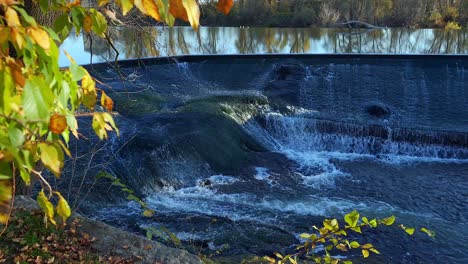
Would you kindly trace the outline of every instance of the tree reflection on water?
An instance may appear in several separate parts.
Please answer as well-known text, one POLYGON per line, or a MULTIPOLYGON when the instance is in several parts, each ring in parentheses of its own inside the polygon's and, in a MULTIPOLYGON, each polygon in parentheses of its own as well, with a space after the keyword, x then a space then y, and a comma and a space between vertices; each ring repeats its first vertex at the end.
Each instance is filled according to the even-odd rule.
MULTIPOLYGON (((369 30, 365 29, 311 28, 222 28, 218 27, 206 28, 200 28, 199 32, 187 27, 142 27, 134 28, 123 27, 111 29, 110 38, 119 54, 118 58, 123 59, 192 54, 254 54, 277 53, 365 53, 388 54, 464 54, 468 53, 467 30, 413 29, 393 28, 369 30)), ((116 52, 107 42, 94 38, 85 38, 85 51, 92 52, 99 61, 115 59, 116 52)))

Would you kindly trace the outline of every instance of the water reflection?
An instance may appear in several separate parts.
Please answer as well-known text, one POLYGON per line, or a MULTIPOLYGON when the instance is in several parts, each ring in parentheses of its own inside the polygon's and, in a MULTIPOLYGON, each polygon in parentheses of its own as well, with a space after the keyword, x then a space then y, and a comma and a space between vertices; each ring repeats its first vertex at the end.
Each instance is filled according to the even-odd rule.
POLYGON ((356 29, 297 28, 228 28, 224 27, 202 28, 197 32, 188 27, 175 27, 171 28, 155 27, 147 27, 145 28, 113 28, 110 37, 113 41, 115 49, 106 42, 97 38, 75 37, 66 41, 62 48, 73 53, 83 63, 89 63, 91 52, 93 56, 93 62, 114 60, 118 50, 118 59, 190 54, 252 54, 275 53, 376 53, 405 54, 468 54, 468 30, 460 30, 448 31, 437 29, 378 29, 374 30, 356 29), (81 41, 80 46, 84 44, 84 51, 76 50, 76 43, 81 41))

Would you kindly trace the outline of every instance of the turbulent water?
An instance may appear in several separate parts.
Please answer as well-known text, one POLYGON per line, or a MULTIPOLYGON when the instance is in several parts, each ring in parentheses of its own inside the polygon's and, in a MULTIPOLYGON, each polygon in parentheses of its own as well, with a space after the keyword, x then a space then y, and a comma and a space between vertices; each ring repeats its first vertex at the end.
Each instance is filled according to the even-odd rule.
MULTIPOLYGON (((144 218, 136 203, 118 199, 102 202, 103 207, 83 205, 87 213, 110 223, 143 233, 145 228, 164 226, 173 232, 193 251, 211 252, 222 249, 219 259, 234 263, 244 256, 286 252, 299 242, 298 234, 312 231, 311 226, 320 223, 324 217, 340 217, 355 209, 370 217, 397 216, 398 221, 409 226, 426 227, 438 233, 435 241, 420 233, 411 237, 396 229, 384 228, 355 239, 372 242, 381 252, 382 256, 372 256, 369 261, 396 263, 468 263, 466 240, 468 236, 468 92, 466 88, 468 69, 466 58, 440 57, 429 61, 419 57, 365 57, 308 57, 214 58, 164 64, 148 64, 144 68, 122 68, 125 82, 112 70, 101 67, 96 72, 114 88, 112 93, 119 114, 118 122, 122 135, 105 146, 112 155, 107 154, 99 160, 105 164, 97 167, 116 176, 137 192, 156 213, 154 218, 144 218)), ((106 193, 100 188, 88 198, 98 199, 106 193)), ((350 254, 351 258, 359 256, 357 252, 350 254)))

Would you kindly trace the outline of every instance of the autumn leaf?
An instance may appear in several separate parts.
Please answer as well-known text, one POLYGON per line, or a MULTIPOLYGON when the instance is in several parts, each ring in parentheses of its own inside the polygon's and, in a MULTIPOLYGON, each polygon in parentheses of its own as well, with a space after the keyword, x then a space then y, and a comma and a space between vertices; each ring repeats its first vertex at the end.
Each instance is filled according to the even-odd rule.
POLYGON ((113 109, 113 104, 114 104, 112 99, 109 96, 108 97, 104 91, 100 91, 102 92, 101 99, 101 104, 107 111, 111 112, 113 109))
POLYGON ((48 50, 50 47, 50 41, 48 33, 44 30, 43 29, 30 27, 30 28, 27 29, 27 32, 38 45, 42 48, 46 50, 48 50))
POLYGON ((91 32, 93 23, 91 15, 90 16, 89 14, 85 16, 83 20, 83 28, 86 33, 90 33, 91 32))
POLYGON ((182 0, 170 0, 169 12, 176 18, 183 19, 181 20, 188 21, 188 18, 187 13, 182 3, 182 0))
POLYGON ((98 0, 98 7, 101 7, 107 4, 108 2, 108 0, 98 0))
POLYGON ((228 15, 233 6, 233 0, 219 0, 217 5, 217 9, 223 13, 223 14, 228 15))
POLYGON ((53 114, 50 119, 49 126, 49 130, 56 134, 61 134, 67 127, 67 121, 65 116, 58 114, 53 114))
POLYGON ((56 225, 56 223, 54 219, 54 209, 52 204, 46 196, 43 190, 41 190, 41 191, 37 197, 37 200, 38 204, 42 209, 51 223, 55 225, 56 225))
POLYGON ((7 23, 9 27, 16 27, 21 25, 18 14, 17 13, 13 8, 7 7, 4 15, 7 23))
POLYGON ((60 147, 55 144, 52 144, 43 142, 38 144, 38 146, 41 152, 40 158, 45 167, 51 171, 56 177, 60 176, 61 171, 64 165, 64 155, 60 147))
POLYGON ((160 21, 161 19, 158 8, 154 0, 135 0, 135 5, 142 13, 151 17, 155 19, 156 20, 160 21))
POLYGON ((97 94, 95 86, 95 82, 88 73, 82 78, 83 98, 83 104, 90 109, 93 109, 96 103, 97 95, 97 94))
POLYGON ((54 193, 59 197, 57 208, 57 214, 62 217, 63 222, 65 223, 68 218, 69 218, 71 214, 71 210, 68 203, 59 192, 54 193))

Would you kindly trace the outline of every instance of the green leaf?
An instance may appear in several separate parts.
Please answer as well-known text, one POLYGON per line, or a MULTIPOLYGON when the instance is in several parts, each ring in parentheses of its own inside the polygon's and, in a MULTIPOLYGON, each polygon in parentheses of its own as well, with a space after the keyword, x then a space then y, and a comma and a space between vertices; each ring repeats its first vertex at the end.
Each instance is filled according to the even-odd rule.
POLYGON ((427 234, 429 237, 434 238, 436 234, 434 233, 436 232, 427 229, 423 227, 422 229, 421 227, 421 231, 427 234))
POLYGON ((345 215, 344 219, 347 224, 351 227, 356 227, 356 226, 358 223, 359 218, 359 214, 356 210, 350 213, 345 215))
POLYGON ((39 143, 38 146, 40 150, 41 153, 40 158, 45 167, 51 171, 56 177, 59 177, 62 169, 64 165, 64 156, 63 152, 61 148, 55 144, 45 143, 39 143))
POLYGON ((392 223, 394 223, 396 219, 395 216, 394 217, 393 215, 389 217, 382 220, 382 221, 385 225, 390 226, 394 224, 392 223))
POLYGON ((101 37, 104 37, 104 34, 107 30, 108 26, 106 18, 99 12, 94 9, 93 9, 91 10, 90 10, 92 14, 93 26, 93 30, 96 34, 97 35, 101 37))
POLYGON ((353 262, 351 261, 343 261, 344 264, 353 264, 353 262))
POLYGON ((370 248, 369 250, 374 253, 376 254, 380 254, 380 253, 377 249, 373 248, 370 248))
POLYGON ((23 103, 23 107, 24 113, 26 118, 36 120, 48 120, 50 110, 53 98, 55 97, 50 88, 46 83, 44 79, 37 77, 33 77, 27 81, 23 90, 22 99, 23 103))
POLYGON ((68 203, 59 192, 56 192, 56 194, 59 198, 57 208, 57 214, 62 217, 63 222, 65 223, 68 218, 69 218, 71 214, 71 210, 68 203))
POLYGON ((369 223, 370 226, 374 228, 378 226, 378 224, 376 219, 372 219, 369 223))
POLYGON ((352 230, 358 233, 362 233, 361 228, 358 226, 350 228, 352 230))
POLYGON ((154 210, 146 209, 145 211, 144 209, 143 216, 148 217, 152 217, 155 213, 155 211, 154 210))
POLYGON ((17 148, 24 144, 25 138, 23 132, 23 131, 18 128, 12 123, 11 123, 8 129, 8 133, 9 137, 12 147, 17 148))
POLYGON ((307 233, 302 233, 301 235, 300 233, 300 238, 305 239, 310 239, 311 235, 307 233))
POLYGON ((12 177, 12 164, 8 162, 6 162, 0 161, 0 180, 11 179, 12 177))
POLYGON ((415 229, 413 228, 405 228, 405 232, 409 234, 409 235, 413 235, 415 231, 415 229))
POLYGON ((52 224, 56 225, 56 223, 54 219, 54 209, 52 204, 46 196, 43 191, 42 189, 41 191, 37 197, 37 201, 39 205, 42 209, 43 211, 46 215, 48 219, 52 224))
POLYGON ((360 246, 360 244, 356 241, 352 241, 350 244, 351 247, 354 248, 359 248, 360 246))
POLYGON ((122 8, 122 14, 125 16, 133 7, 133 1, 129 0, 116 0, 117 4, 122 8))

